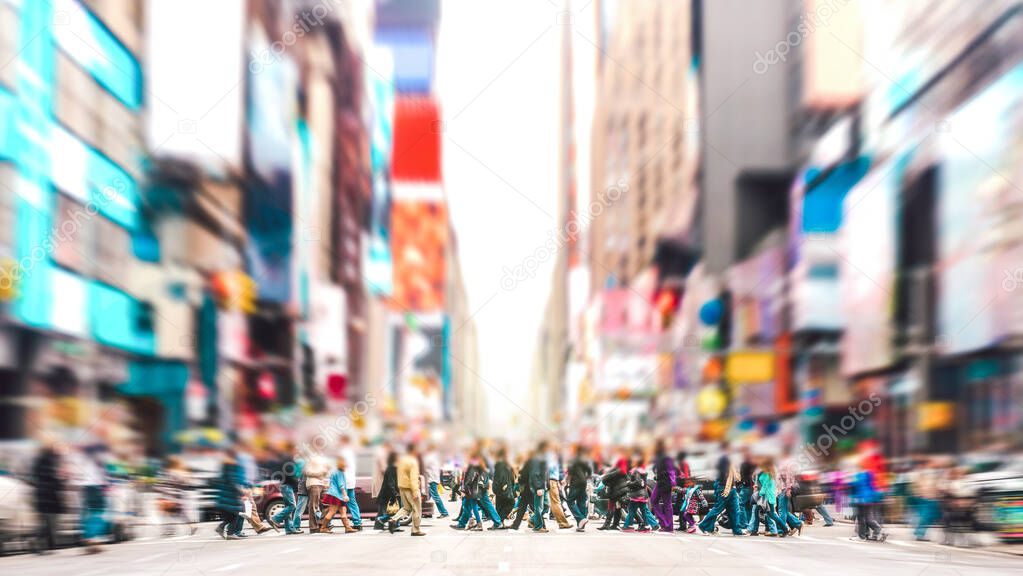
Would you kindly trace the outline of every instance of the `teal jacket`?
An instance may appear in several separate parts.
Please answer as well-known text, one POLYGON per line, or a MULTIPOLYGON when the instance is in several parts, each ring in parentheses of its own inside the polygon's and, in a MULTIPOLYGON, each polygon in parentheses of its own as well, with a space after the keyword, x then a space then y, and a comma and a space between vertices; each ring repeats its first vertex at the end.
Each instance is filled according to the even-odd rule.
POLYGON ((768 505, 772 506, 776 506, 776 489, 774 480, 766 471, 761 471, 758 476, 757 480, 759 487, 757 494, 759 498, 758 500, 768 505))
POLYGON ((336 469, 330 474, 326 493, 342 501, 348 502, 347 485, 343 471, 336 469))

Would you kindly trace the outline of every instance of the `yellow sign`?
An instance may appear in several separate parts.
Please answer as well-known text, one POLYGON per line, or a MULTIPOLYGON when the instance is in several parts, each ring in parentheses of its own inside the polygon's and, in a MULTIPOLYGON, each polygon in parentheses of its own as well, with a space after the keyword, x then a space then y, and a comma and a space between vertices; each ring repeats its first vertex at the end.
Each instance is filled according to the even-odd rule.
POLYGON ((917 425, 919 431, 928 431, 948 429, 953 426, 955 418, 955 405, 951 402, 932 401, 923 403, 918 408, 918 420, 917 425))
POLYGON ((754 383, 768 382, 774 380, 775 364, 775 354, 770 351, 741 351, 729 354, 726 360, 725 373, 726 380, 731 384, 754 383))

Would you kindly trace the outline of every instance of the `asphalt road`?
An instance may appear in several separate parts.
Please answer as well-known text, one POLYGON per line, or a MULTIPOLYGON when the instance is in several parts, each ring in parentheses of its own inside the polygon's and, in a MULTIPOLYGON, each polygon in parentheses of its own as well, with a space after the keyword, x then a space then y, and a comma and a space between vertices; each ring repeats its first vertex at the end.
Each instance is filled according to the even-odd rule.
POLYGON ((356 534, 304 535, 285 536, 271 532, 239 541, 224 541, 215 535, 212 524, 204 524, 195 536, 143 539, 102 547, 102 553, 87 556, 82 549, 66 549, 45 556, 25 555, 0 558, 0 574, 91 576, 137 575, 169 576, 182 575, 215 576, 222 574, 307 576, 317 574, 472 575, 476 574, 621 576, 625 573, 664 576, 676 574, 790 576, 830 574, 855 575, 980 575, 1023 574, 1023 557, 977 550, 961 549, 894 538, 883 544, 850 541, 851 526, 810 527, 799 537, 782 539, 747 537, 597 532, 593 524, 586 533, 557 529, 547 534, 534 534, 526 530, 493 532, 460 532, 448 528, 448 519, 423 520, 427 537, 413 538, 406 532, 392 535, 368 529, 356 534))

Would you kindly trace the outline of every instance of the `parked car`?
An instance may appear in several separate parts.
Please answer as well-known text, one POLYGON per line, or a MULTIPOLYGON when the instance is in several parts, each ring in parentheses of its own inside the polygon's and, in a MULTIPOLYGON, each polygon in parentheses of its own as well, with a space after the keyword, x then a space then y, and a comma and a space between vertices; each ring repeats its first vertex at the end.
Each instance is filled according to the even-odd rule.
POLYGON ((1023 456, 1014 456, 1007 459, 1001 458, 987 464, 975 466, 977 471, 966 476, 967 485, 976 496, 977 509, 976 518, 979 528, 996 531, 1002 540, 1012 542, 1023 540, 1023 456))

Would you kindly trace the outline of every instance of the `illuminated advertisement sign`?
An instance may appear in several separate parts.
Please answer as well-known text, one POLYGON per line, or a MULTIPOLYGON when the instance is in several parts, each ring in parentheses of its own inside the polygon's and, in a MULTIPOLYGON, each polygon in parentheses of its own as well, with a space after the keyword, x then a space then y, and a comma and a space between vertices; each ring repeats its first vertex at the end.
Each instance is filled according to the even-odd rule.
POLYGON ((446 205, 441 202, 422 200, 396 200, 392 206, 392 250, 394 261, 394 301, 405 310, 422 311, 438 311, 443 308, 446 271, 445 252, 448 240, 448 219, 446 205))

